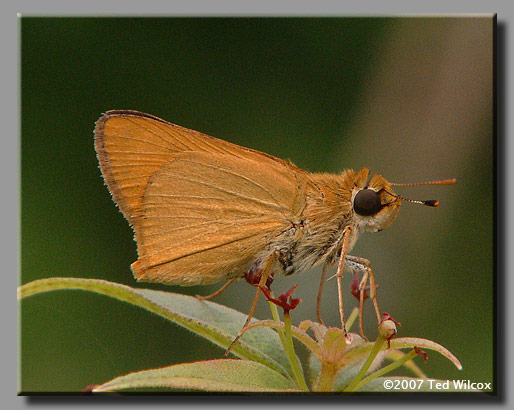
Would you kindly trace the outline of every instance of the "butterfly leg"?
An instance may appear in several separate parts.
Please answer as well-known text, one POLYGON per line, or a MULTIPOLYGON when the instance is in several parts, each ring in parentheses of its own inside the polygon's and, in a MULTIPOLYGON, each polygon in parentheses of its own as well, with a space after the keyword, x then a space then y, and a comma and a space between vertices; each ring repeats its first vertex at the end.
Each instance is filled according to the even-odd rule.
POLYGON ((245 323, 235 338, 228 347, 224 355, 227 357, 234 344, 238 341, 245 331, 251 320, 257 304, 261 291, 260 286, 265 286, 270 276, 273 263, 277 256, 275 251, 267 258, 266 262, 262 271, 261 277, 259 281, 254 299, 245 323))
POLYGON ((197 299, 202 300, 208 300, 213 298, 219 295, 225 290, 234 282, 238 279, 237 278, 233 278, 229 280, 226 283, 216 291, 208 295, 203 296, 201 295, 195 295, 197 299))
MULTIPOLYGON (((351 292, 359 301, 359 330, 362 337, 367 340, 363 330, 363 308, 364 300, 368 297, 366 287, 369 277, 368 271, 365 271, 361 280, 359 280, 358 272, 359 270, 354 268, 350 266, 354 273, 354 280, 351 285, 351 292)), ((352 256, 347 256, 346 266, 349 266, 348 257, 352 256)))
POLYGON ((324 325, 324 323, 321 317, 320 308, 321 310, 321 301, 323 286, 325 282, 325 278, 327 269, 328 267, 328 263, 323 264, 323 268, 320 282, 317 299, 316 311, 318 322, 319 323, 323 325, 324 325))
POLYGON ((359 291, 359 330, 362 337, 366 340, 368 340, 367 339, 364 334, 363 327, 363 308, 365 292, 365 287, 368 281, 369 275, 367 271, 364 272, 364 273, 358 289, 359 291))
POLYGON ((336 275, 338 292, 339 312, 341 321, 342 329, 344 333, 346 339, 349 341, 344 318, 343 302, 342 289, 342 284, 343 272, 347 255, 349 244, 350 235, 352 230, 351 226, 346 226, 343 231, 342 246, 338 265, 336 275))
POLYGON ((377 286, 374 277, 373 272, 370 266, 370 261, 364 258, 348 255, 346 258, 345 265, 351 269, 363 272, 363 276, 358 288, 359 294, 359 320, 360 334, 364 337, 362 326, 362 318, 363 304, 366 292, 366 285, 369 279, 370 284, 369 288, 370 292, 370 298, 372 299, 377 317, 378 324, 382 320, 376 296, 376 290, 377 286))

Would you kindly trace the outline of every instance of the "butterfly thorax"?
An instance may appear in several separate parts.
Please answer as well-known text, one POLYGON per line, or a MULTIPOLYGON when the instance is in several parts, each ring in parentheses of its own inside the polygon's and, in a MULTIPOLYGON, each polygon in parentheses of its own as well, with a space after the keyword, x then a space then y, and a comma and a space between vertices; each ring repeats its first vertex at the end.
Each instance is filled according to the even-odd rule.
MULTIPOLYGON (((319 174, 309 174, 312 183, 308 185, 305 192, 305 207, 297 221, 291 223, 290 228, 284 231, 270 242, 269 250, 278 252, 278 260, 275 267, 279 272, 288 275, 308 269, 322 262, 334 263, 342 245, 343 231, 346 225, 353 224, 353 214, 351 206, 351 200, 353 184, 347 184, 348 176, 346 172, 341 175, 319 174)), ((350 241, 350 250, 356 240, 360 230, 354 228, 350 241)), ((261 260, 265 260, 266 256, 262 255, 261 260)))

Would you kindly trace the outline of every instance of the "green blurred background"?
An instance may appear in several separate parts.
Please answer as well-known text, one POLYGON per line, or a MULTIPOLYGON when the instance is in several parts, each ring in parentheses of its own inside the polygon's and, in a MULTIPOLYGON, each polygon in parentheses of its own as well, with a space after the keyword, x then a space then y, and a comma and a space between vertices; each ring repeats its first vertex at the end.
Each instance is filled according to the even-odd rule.
MULTIPOLYGON (((54 276, 99 278, 129 285, 192 294, 213 292, 218 286, 187 288, 135 283, 129 265, 138 257, 130 228, 110 198, 100 174, 93 145, 93 125, 102 112, 112 109, 135 109, 199 131, 284 158, 310 171, 333 172, 366 166, 397 183, 457 177, 456 186, 403 188, 396 191, 410 198, 441 200, 438 210, 405 203, 393 227, 377 234, 363 234, 351 254, 371 259, 378 285, 380 307, 401 322, 399 336, 420 336, 443 344, 463 362, 463 372, 434 352, 427 363, 418 362, 430 377, 488 382, 493 380, 493 281, 493 19, 487 18, 21 18, 21 156, 22 162, 21 283, 54 276)), ((80 292, 56 292, 28 298, 20 303, 20 392, 79 391, 89 384, 99 383, 128 372, 183 362, 222 357, 223 350, 154 315, 108 298, 80 292)), ((292 314, 293 323, 314 318, 320 269, 274 280, 276 294, 299 282, 296 294, 305 301, 292 314)), ((241 280, 216 301, 247 313, 255 291, 241 280)), ((336 283, 327 283, 322 306, 325 323, 338 326, 336 283)), ((376 325, 371 306, 366 306, 366 335, 376 337, 376 325)), ((268 309, 262 301, 256 316, 267 319, 268 309)), ((356 302, 346 293, 347 314, 356 302)))

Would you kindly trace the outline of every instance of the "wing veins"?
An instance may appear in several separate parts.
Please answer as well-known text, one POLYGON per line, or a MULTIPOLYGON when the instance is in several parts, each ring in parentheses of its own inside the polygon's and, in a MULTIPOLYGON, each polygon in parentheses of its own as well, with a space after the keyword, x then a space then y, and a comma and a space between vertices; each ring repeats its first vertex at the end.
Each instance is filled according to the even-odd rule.
MULTIPOLYGON (((133 138, 126 136, 120 135, 116 135, 115 138, 123 139, 133 141, 142 142, 140 143, 151 145, 160 148, 169 150, 168 149, 170 148, 167 146, 165 146, 157 144, 150 142, 147 140, 137 138, 133 138)), ((125 151, 128 152, 134 152, 132 151, 125 151)))
POLYGON ((273 203, 262 201, 255 198, 250 198, 233 191, 230 191, 224 188, 204 182, 195 180, 182 176, 178 177, 194 184, 199 184, 225 193, 236 197, 254 202, 263 205, 283 211, 285 208, 273 203))
MULTIPOLYGON (((177 143, 177 139, 166 129, 161 127, 159 123, 153 124, 162 131, 164 131, 167 135, 171 137, 171 139, 167 139, 162 137, 156 132, 150 128, 142 125, 127 116, 128 120, 137 126, 147 131, 155 136, 159 139, 165 142, 166 146, 161 147, 169 150, 169 144, 173 145, 177 151, 184 151, 184 149, 179 147, 177 143)), ((187 148, 188 148, 186 144, 180 143, 187 148)))
MULTIPOLYGON (((186 134, 178 130, 174 130, 185 139, 194 147, 200 151, 206 151, 204 147, 202 150, 202 147, 195 141, 186 134)), ((194 151, 193 149, 192 151, 194 151)), ((223 153, 225 153, 224 151, 223 153)))
POLYGON ((240 178, 250 183, 264 192, 270 196, 275 203, 275 206, 279 206, 282 210, 284 208, 277 204, 281 203, 279 202, 269 190, 255 181, 245 176, 223 168, 218 168, 212 165, 187 159, 183 161, 188 161, 197 164, 221 171, 226 173, 240 178))
MULTIPOLYGON (((180 227, 176 227, 170 230, 162 231, 151 233, 146 233, 145 236, 147 237, 159 235, 166 234, 183 230, 192 229, 202 226, 209 225, 217 226, 216 225, 212 220, 208 220, 208 221, 203 222, 185 226, 180 227)), ((228 227, 236 225, 233 223, 229 223, 231 224, 223 224, 224 227, 228 227)), ((148 226, 145 227, 148 228, 148 226)))
MULTIPOLYGON (((146 233, 145 236, 149 236, 160 235, 178 231, 183 230, 196 228, 201 226, 210 225, 214 227, 213 232, 218 230, 221 226, 222 229, 228 229, 235 226, 242 227, 246 226, 249 222, 253 222, 253 224, 259 223, 259 217, 252 216, 247 218, 239 218, 233 221, 226 221, 214 220, 210 219, 203 222, 198 223, 180 227, 177 227, 170 230, 163 230, 158 232, 152 233, 146 233)), ((146 228, 158 226, 161 226, 161 224, 156 224, 154 225, 148 224, 144 226, 146 228)), ((187 240, 193 239, 197 237, 195 237, 187 240)), ((170 218, 174 218, 171 215, 170 218)))
MULTIPOLYGON (((232 240, 217 244, 190 252, 184 255, 151 264, 148 265, 148 268, 152 268, 179 260, 183 258, 191 256, 200 253, 210 250, 225 246, 235 242, 243 240, 248 239, 261 234, 261 232, 256 232, 243 237, 237 237, 232 240)), ((173 247, 169 247, 159 251, 162 253, 174 248, 173 247)), ((194 239, 201 235, 199 235, 190 239, 194 239)))

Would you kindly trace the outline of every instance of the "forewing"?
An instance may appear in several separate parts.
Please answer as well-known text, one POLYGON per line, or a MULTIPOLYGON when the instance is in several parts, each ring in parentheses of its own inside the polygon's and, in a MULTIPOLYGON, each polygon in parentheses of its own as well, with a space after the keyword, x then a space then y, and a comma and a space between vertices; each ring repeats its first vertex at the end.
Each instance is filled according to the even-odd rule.
POLYGON ((97 121, 95 129, 95 145, 101 169, 105 179, 114 199, 129 222, 134 225, 142 210, 143 194, 150 177, 173 158, 178 153, 189 151, 217 154, 231 155, 241 159, 262 160, 266 162, 275 162, 294 168, 294 166, 279 159, 257 151, 246 148, 185 128, 172 124, 153 116, 135 111, 119 111, 108 111, 97 121))
POLYGON ((259 253, 265 251, 270 239, 284 231, 291 228, 303 209, 302 190, 303 177, 292 168, 275 161, 256 161, 247 158, 242 159, 232 155, 201 152, 185 152, 176 155, 171 161, 154 173, 149 180, 143 196, 141 218, 135 226, 139 258, 132 266, 135 276, 141 280, 186 285, 214 283, 229 277, 241 276, 259 253))

